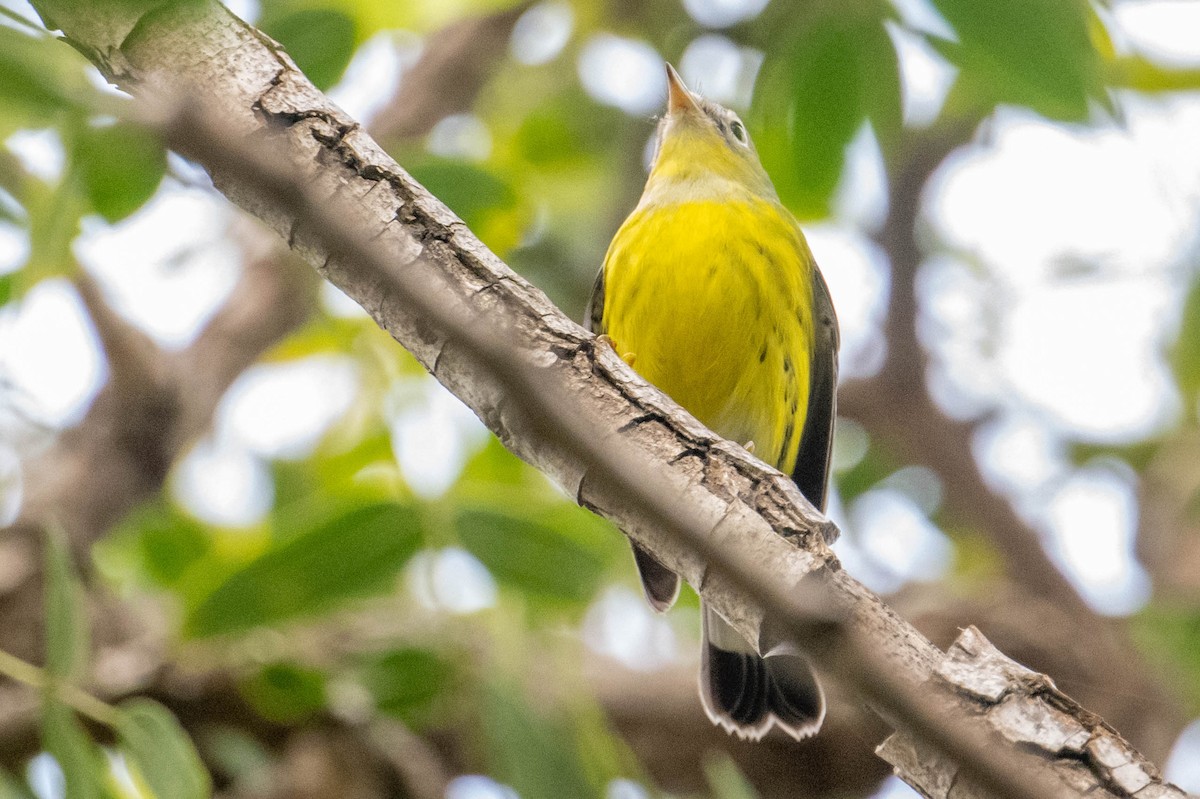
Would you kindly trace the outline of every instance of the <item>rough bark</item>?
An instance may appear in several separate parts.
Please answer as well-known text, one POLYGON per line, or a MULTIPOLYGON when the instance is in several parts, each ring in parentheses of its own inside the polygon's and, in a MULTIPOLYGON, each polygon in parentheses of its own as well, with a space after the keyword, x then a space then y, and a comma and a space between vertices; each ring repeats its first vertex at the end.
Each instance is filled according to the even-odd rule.
MULTIPOLYGON (((1013 745, 978 721, 980 716, 1012 713, 1006 703, 980 709, 977 696, 944 675, 950 660, 841 569, 823 541, 826 524, 786 478, 711 434, 629 370, 610 349, 599 345, 482 246, 450 212, 415 183, 352 122, 308 83, 276 45, 214 3, 200 2, 137 13, 129 5, 114 5, 106 18, 93 7, 79 12, 73 3, 38 3, 109 75, 133 91, 195 96, 220 109, 222 137, 267 139, 293 181, 213 146, 212 138, 174 129, 174 141, 206 164, 222 192, 276 229, 325 276, 358 302, 441 381, 476 411, 509 448, 576 494, 581 503, 605 515, 691 583, 750 640, 766 644, 783 636, 801 637, 832 676, 852 682, 891 725, 914 729, 990 786, 990 796, 1083 796, 1078 767, 1115 796, 1132 796, 1085 743, 1067 757, 1013 745), (796 591, 823 600, 833 624, 796 608, 796 591), (341 222, 368 233, 372 247, 358 245, 341 222), (567 416, 542 396, 568 401, 567 416), (767 607, 786 629, 763 623, 767 607), (588 441, 577 436, 579 428, 595 433, 588 441), (455 317, 476 320, 455 329, 455 317)), ((1019 709, 1033 720, 1056 709, 1043 693, 1019 709)), ((1181 796, 1181 792, 1152 780, 1139 795, 1181 796)), ((959 784, 959 767, 947 762, 944 784, 959 784)), ((904 773, 913 784, 927 784, 926 776, 904 773)))

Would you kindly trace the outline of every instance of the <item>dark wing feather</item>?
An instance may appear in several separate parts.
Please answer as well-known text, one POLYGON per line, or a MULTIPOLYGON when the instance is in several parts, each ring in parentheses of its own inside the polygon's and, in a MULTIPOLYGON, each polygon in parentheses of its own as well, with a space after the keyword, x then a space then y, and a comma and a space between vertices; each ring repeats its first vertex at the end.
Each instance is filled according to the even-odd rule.
MULTIPOLYGON (((643 549, 631 540, 636 563, 646 598, 656 611, 664 612, 670 608, 678 596, 680 585, 679 577, 660 563, 647 551, 643 549)), ((601 267, 595 280, 592 293, 585 309, 584 326, 591 332, 599 335, 605 332, 603 321, 605 294, 605 268, 601 267)))
POLYGON ((603 265, 598 272, 593 285, 593 289, 586 306, 584 316, 584 327, 590 332, 600 336, 605 332, 603 324, 603 315, 605 295, 605 277, 606 269, 603 265))
POLYGON ((837 320, 827 286, 819 270, 813 265, 813 317, 815 329, 810 374, 809 398, 804 429, 792 478, 809 501, 820 510, 825 510, 828 477, 836 409, 836 397, 838 366, 839 332, 837 320))

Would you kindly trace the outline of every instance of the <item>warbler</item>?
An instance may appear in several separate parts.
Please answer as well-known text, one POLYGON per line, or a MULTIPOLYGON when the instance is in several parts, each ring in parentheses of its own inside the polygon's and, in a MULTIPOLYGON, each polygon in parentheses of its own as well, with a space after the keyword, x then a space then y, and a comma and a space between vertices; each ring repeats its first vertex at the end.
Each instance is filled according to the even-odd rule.
MULTIPOLYGON (((668 109, 659 122, 653 164, 639 203, 614 236, 595 284, 585 321, 594 332, 604 334, 632 367, 718 434, 747 446, 763 460, 790 475, 813 505, 824 510, 835 412, 839 331, 828 289, 796 219, 782 204, 738 115, 689 91, 677 72, 667 63, 668 109)), ((825 714, 824 695, 807 659, 792 646, 761 654, 708 605, 702 602, 703 637, 700 691, 705 710, 713 722, 744 739, 759 740, 774 724, 798 740, 817 733, 825 714)), ((679 577, 634 543, 634 555, 646 597, 657 611, 667 611, 679 593, 679 577)))

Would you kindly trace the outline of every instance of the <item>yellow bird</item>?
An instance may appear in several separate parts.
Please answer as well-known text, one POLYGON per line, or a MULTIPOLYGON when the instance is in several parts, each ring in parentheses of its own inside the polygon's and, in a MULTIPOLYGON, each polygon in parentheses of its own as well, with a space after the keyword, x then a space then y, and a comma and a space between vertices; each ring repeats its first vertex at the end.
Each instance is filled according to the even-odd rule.
MULTIPOLYGON (((757 456, 791 476, 808 499, 819 509, 824 509, 835 409, 838 327, 828 290, 797 222, 780 201, 741 120, 733 112, 690 92, 668 63, 668 111, 659 123, 653 166, 639 204, 616 233, 596 282, 586 318, 593 332, 606 334, 620 354, 643 376, 721 436, 746 444, 757 456)), ((743 738, 757 740, 775 724, 798 740, 817 733, 826 711, 823 694, 806 658, 793 648, 760 654, 712 609, 702 605, 704 644, 700 682, 702 702, 712 721, 743 738)), ((679 591, 679 577, 634 544, 634 554, 646 596, 657 611, 671 607, 679 591)))

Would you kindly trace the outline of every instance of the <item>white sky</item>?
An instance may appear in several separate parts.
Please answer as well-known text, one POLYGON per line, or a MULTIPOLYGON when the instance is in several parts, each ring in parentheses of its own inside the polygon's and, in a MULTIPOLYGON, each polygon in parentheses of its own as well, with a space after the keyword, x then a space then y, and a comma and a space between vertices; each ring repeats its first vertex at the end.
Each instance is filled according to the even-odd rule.
MULTIPOLYGON (((1115 442, 1138 440, 1175 421, 1178 405, 1161 353, 1174 334, 1200 202, 1200 96, 1179 95, 1163 98, 1123 98, 1127 122, 1086 128, 1049 124, 1020 109, 999 112, 976 141, 946 164, 924 199, 929 231, 941 254, 922 272, 923 336, 935 355, 931 384, 947 412, 960 416, 995 409, 975 444, 989 480, 1014 496, 1019 511, 1045 534, 1048 551, 1097 609, 1115 614, 1134 611, 1146 597, 1146 579, 1131 552, 1137 512, 1131 475, 1103 464, 1076 471, 1065 459, 1063 437, 1115 442)), ((119 310, 167 347, 183 347, 234 286, 240 256, 225 234, 231 214, 220 201, 168 181, 158 196, 131 218, 115 226, 89 219, 74 251, 119 310)), ((175 477, 174 491, 198 515, 224 525, 250 523, 270 506, 270 486, 264 458, 303 456, 350 402, 359 386, 351 364, 324 358, 248 372, 223 404, 216 431, 189 455, 175 477)), ((0 374, 9 408, 0 407, 0 430, 15 431, 12 408, 44 425, 63 426, 77 420, 106 376, 102 356, 76 295, 65 281, 46 281, 0 312, 0 374)), ((865 234, 880 220, 882 196, 878 151, 867 132, 855 142, 833 220, 810 228, 810 239, 831 286, 843 326, 845 374, 866 374, 878 366, 879 323, 886 293, 886 262, 865 234)), ((835 514, 855 530, 842 552, 855 571, 880 588, 937 576, 948 564, 947 542, 928 522, 911 484, 875 490, 835 514)), ((410 483, 427 497, 443 492, 480 439, 478 424, 436 388, 404 387, 390 414, 398 463, 410 483)), ((663 101, 662 55, 644 41, 602 32, 581 43, 575 66, 586 92, 639 117, 656 113, 663 101)), ((1116 3, 1110 18, 1118 45, 1173 65, 1200 65, 1200 2, 1144 0, 1116 3)), ((680 61, 686 79, 736 107, 744 105, 761 56, 712 31, 689 45, 680 61)), ((334 96, 353 113, 369 116, 420 48, 410 35, 376 37, 363 48, 334 96)), ((954 73, 903 26, 891 29, 902 59, 906 122, 923 125, 935 114, 954 73)), ((574 35, 570 5, 553 1, 536 6, 517 27, 513 54, 532 65, 555 59, 574 35)), ((585 625, 596 646, 617 658, 667 656, 676 650, 670 627, 647 626, 634 642, 607 639, 605 615, 640 598, 607 592, 585 625)), ((428 580, 415 590, 441 605, 474 608, 490 603, 488 592, 439 597, 438 582, 472 581, 472 564, 451 550, 424 555, 428 580)), ((26 130, 3 143, 45 180, 57 181, 64 159, 54 134, 26 130)), ((716 29, 761 11, 762 0, 686 0, 688 12, 716 29)), ((490 147, 490 134, 477 117, 464 117, 432 140, 478 156, 490 147)), ((935 30, 942 23, 925 0, 894 0, 911 26, 935 30)), ((18 231, 0 227, 0 271, 19 265, 27 244, 18 231)), ((1197 791, 1200 779, 1187 765, 1200 757, 1177 755, 1167 773, 1197 791)), ((460 783, 455 799, 505 795, 502 786, 460 783)), ((901 796, 890 784, 880 796, 901 796)))

